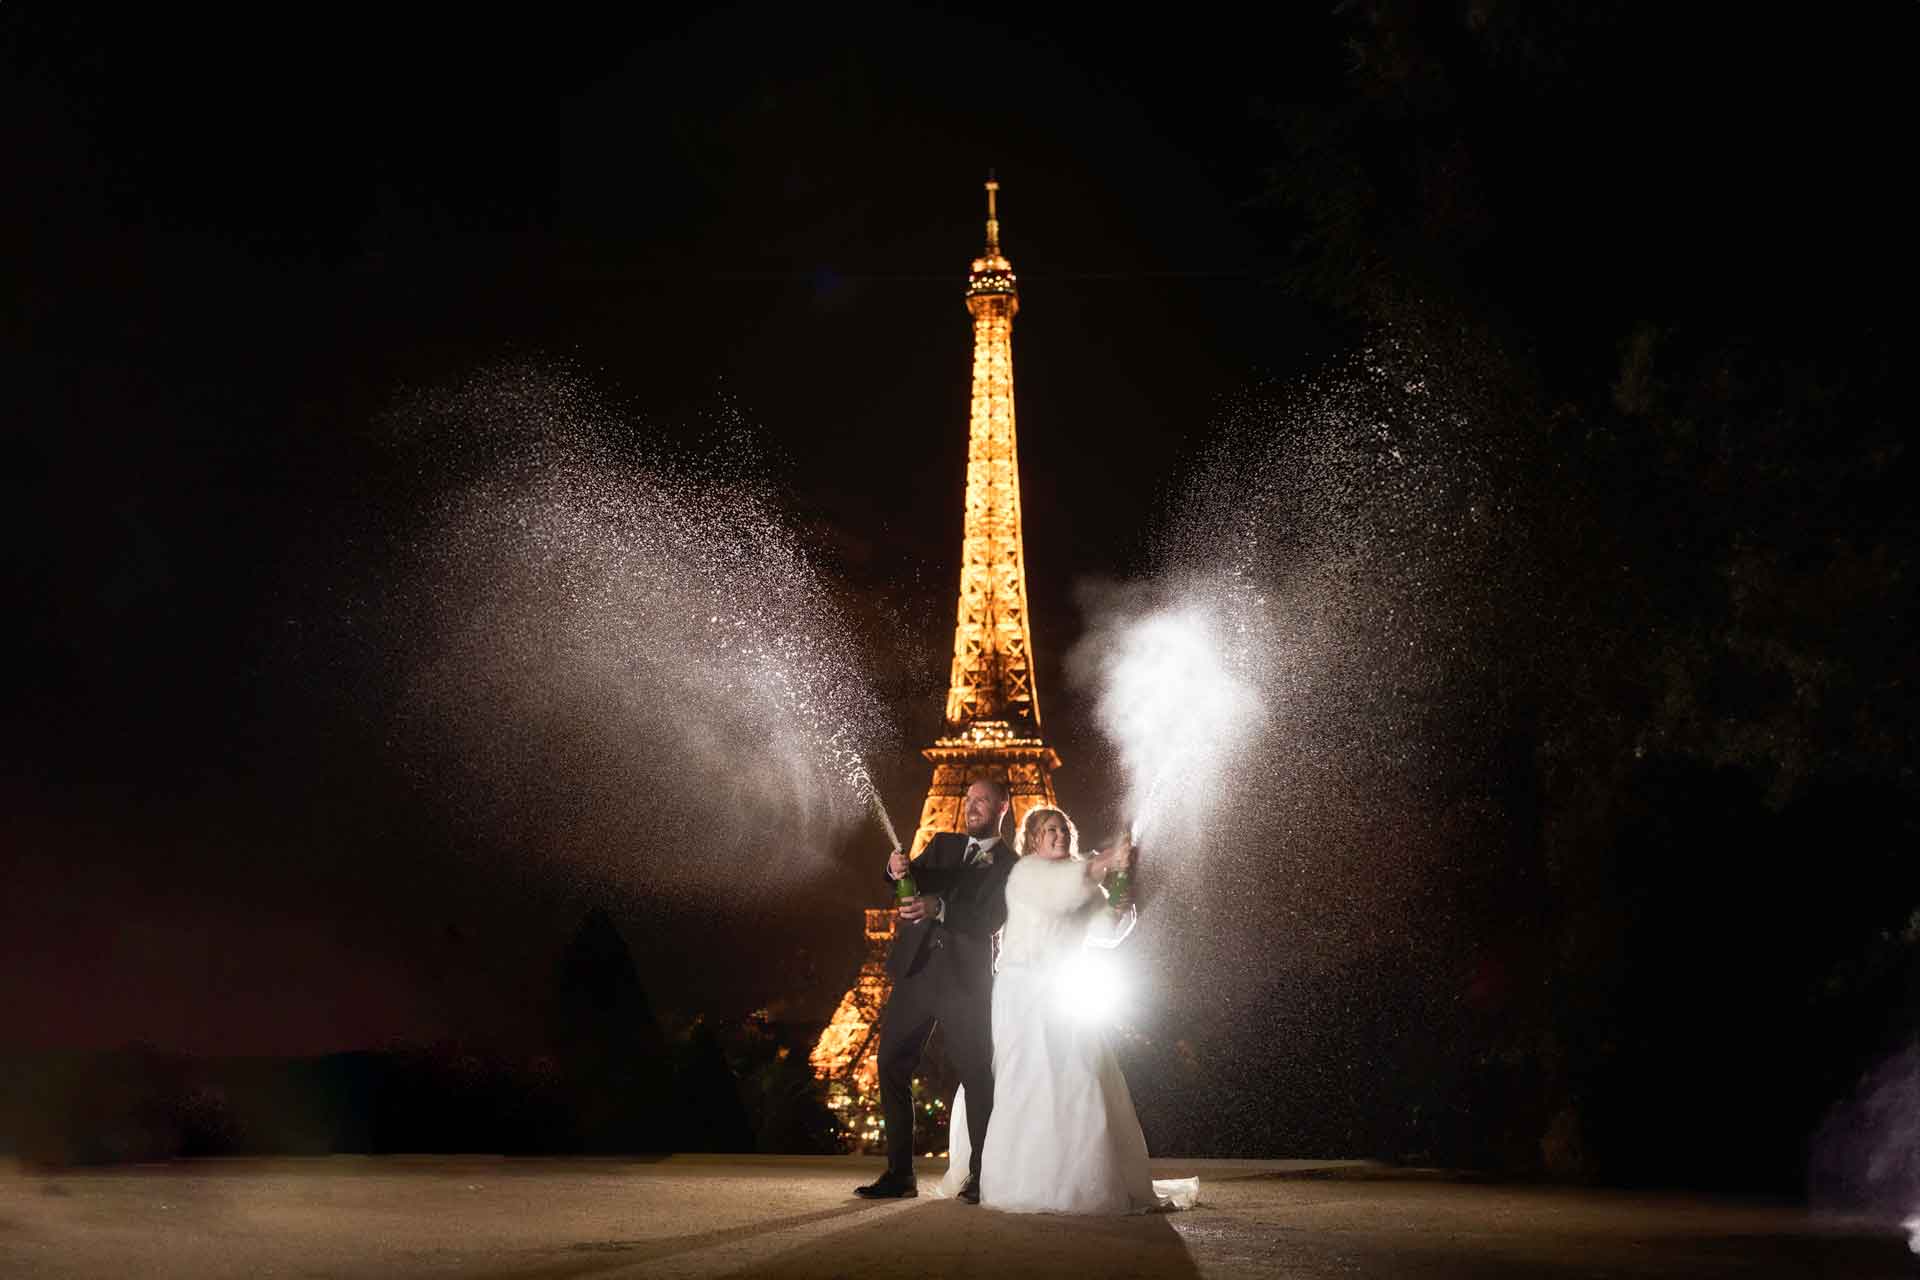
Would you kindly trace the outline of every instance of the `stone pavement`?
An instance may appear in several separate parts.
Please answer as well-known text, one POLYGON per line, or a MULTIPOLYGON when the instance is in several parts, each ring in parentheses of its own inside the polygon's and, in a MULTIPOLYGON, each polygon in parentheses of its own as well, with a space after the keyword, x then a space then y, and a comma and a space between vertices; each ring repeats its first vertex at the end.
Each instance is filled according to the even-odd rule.
POLYGON ((1793 1206, 1672 1194, 1644 1194, 1486 1183, 1431 1171, 1396 1170, 1360 1162, 1156 1160, 1157 1176, 1200 1175, 1203 1205, 1185 1214, 1114 1219, 1006 1215, 949 1201, 863 1202, 850 1189, 878 1173, 878 1160, 858 1157, 678 1156, 652 1160, 579 1160, 419 1157, 223 1160, 52 1173, 0 1165, 0 1276, 601 1277, 880 1277, 1068 1275, 1075 1277, 1578 1277, 1916 1277, 1920 1266, 1893 1225, 1814 1216, 1793 1206))

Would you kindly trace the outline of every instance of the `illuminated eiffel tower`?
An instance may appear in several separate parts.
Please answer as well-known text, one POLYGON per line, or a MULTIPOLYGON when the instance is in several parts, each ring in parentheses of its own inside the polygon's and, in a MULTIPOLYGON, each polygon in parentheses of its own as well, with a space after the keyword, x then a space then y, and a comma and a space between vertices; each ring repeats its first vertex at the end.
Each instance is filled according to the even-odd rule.
MULTIPOLYGON (((1015 274, 1000 249, 996 181, 988 180, 985 252, 972 262, 966 296, 974 334, 967 479, 957 619, 943 734, 922 752, 935 768, 910 852, 917 855, 939 832, 961 830, 961 808, 967 785, 979 778, 998 778, 1010 783, 1015 827, 1034 806, 1055 804, 1052 774, 1061 761, 1043 738, 1033 665, 1021 529, 1011 346, 1012 321, 1019 308, 1015 274)), ((853 988, 847 993, 809 1058, 817 1075, 829 1081, 831 1102, 862 1141, 877 1141, 876 1022, 889 988, 883 962, 895 919, 890 907, 866 911, 867 956, 853 988)))
POLYGON ((969 782, 986 776, 1010 783, 1016 825, 1035 805, 1055 803, 1051 774, 1061 761, 1043 739, 1034 675, 1021 528, 1011 344, 1012 322, 1019 308, 1014 272, 1000 250, 995 181, 989 180, 985 252, 971 264, 966 301, 974 332, 968 470, 957 618, 944 734, 923 752, 935 768, 911 851, 916 854, 939 832, 961 830, 961 804, 969 782))

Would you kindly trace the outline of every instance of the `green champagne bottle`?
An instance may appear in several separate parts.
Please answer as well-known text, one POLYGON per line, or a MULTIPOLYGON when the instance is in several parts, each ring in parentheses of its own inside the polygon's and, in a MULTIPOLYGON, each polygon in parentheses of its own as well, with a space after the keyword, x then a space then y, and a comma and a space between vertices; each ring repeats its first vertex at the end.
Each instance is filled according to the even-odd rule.
POLYGON ((1109 908, 1116 911, 1123 911, 1131 904, 1131 878, 1129 870, 1121 869, 1110 874, 1106 882, 1109 908))
POLYGON ((895 882, 895 895, 897 904, 918 895, 917 885, 910 871, 895 882))

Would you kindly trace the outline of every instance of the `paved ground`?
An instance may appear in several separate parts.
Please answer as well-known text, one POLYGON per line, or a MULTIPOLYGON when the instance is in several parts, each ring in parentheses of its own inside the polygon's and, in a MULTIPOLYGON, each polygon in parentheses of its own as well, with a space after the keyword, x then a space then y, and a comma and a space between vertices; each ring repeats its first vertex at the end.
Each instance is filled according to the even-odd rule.
POLYGON ((1920 1266, 1891 1225, 1813 1217, 1794 1207, 1688 1197, 1504 1186, 1349 1162, 1155 1161, 1158 1176, 1201 1175, 1203 1205, 1185 1214, 1117 1219, 1021 1217, 934 1199, 873 1204, 851 1198, 850 1188, 879 1172, 877 1160, 851 1157, 680 1157, 651 1161, 520 1160, 428 1157, 213 1161, 53 1174, 0 1166, 0 1276, 236 1276, 710 1277, 732 1275, 835 1277, 1072 1275, 1206 1277, 1830 1277, 1841 1280, 1920 1276, 1920 1266))

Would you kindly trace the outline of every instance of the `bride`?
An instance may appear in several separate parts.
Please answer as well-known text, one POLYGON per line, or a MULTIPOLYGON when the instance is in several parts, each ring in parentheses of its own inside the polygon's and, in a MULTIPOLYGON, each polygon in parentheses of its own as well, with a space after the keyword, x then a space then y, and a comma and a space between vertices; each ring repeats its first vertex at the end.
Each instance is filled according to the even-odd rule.
MULTIPOLYGON (((1108 910, 1101 883, 1110 871, 1127 868, 1133 851, 1125 840, 1111 851, 1084 859, 1077 849, 1077 832, 1064 811, 1043 806, 1028 813, 1015 843, 1021 859, 1010 872, 1005 889, 1008 909, 992 993, 992 1032, 996 1103, 981 1156, 981 1202, 1007 1211, 1112 1214, 1190 1207, 1198 1198, 1198 1178, 1154 1182, 1150 1175, 1147 1148, 1124 1078, 1103 1028, 1072 1013, 1076 984, 1092 980, 1077 963, 1086 946, 1115 947, 1134 927, 1133 907, 1121 914, 1108 910)), ((970 1165, 963 1090, 957 1094, 950 1122, 950 1164, 939 1193, 957 1195, 970 1165)))

